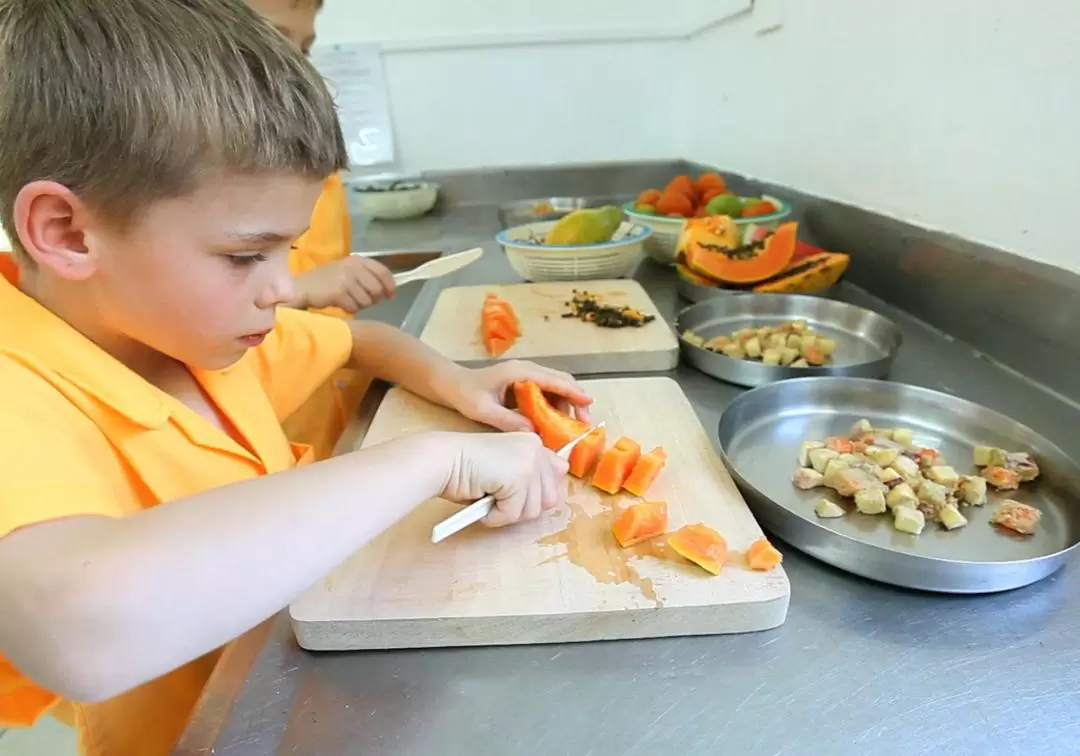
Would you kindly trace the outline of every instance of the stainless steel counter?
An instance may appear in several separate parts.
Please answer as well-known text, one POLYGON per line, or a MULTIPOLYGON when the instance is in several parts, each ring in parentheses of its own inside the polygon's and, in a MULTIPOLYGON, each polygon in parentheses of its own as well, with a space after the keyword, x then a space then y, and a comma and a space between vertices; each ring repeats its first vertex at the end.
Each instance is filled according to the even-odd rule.
MULTIPOLYGON (((297 648, 284 613, 230 646, 175 754, 237 756, 300 754, 307 756, 533 756, 626 756, 663 753, 703 756, 730 752, 742 756, 914 756, 919 754, 1056 756, 1080 752, 1080 573, 1075 562, 1042 583, 1008 594, 980 597, 925 595, 869 582, 829 568, 780 543, 793 591, 787 623, 776 630, 749 635, 535 646, 312 655, 297 648)), ((843 285, 837 297, 875 310, 899 323, 905 340, 890 378, 950 392, 999 410, 1039 430, 1075 457, 1080 455, 1080 413, 1075 406, 852 285, 843 285)), ((410 285, 400 296, 410 307, 403 327, 418 334, 441 286, 518 280, 492 239, 500 224, 494 204, 457 208, 413 223, 372 224, 362 243, 371 249, 458 249, 483 243, 487 251, 481 261, 444 281, 410 285)), ((739 391, 681 364, 672 374, 686 392, 706 429, 714 434, 720 414, 739 391)), ((670 270, 645 262, 636 274, 669 321, 680 306, 670 270)), ((402 311, 400 303, 367 312, 366 318, 402 311)))

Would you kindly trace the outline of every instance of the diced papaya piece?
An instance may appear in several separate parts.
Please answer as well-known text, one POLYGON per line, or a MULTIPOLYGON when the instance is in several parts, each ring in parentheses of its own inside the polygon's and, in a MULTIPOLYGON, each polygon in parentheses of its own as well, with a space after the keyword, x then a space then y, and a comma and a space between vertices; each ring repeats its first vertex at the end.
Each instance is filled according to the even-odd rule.
POLYGON ((487 294, 481 312, 481 337, 485 348, 491 356, 498 357, 510 348, 521 334, 520 325, 517 317, 509 303, 493 294, 487 294))
POLYGON ((699 523, 684 526, 668 537, 668 544, 680 555, 715 575, 720 573, 728 549, 726 540, 717 532, 704 524, 699 523))
POLYGON ((646 454, 642 455, 635 464, 633 469, 623 484, 623 488, 635 496, 643 497, 648 489, 654 482, 666 464, 666 455, 662 447, 656 447, 646 454))
POLYGON ((614 446, 605 451, 597 464, 592 481, 593 486, 610 494, 618 493, 640 456, 640 446, 630 438, 622 437, 617 440, 614 446))
POLYGON ((752 570, 767 571, 772 569, 781 563, 783 558, 781 553, 763 536, 750 545, 745 555, 747 564, 752 570))
POLYGON ((603 452, 606 439, 606 434, 604 428, 597 428, 577 444, 571 452, 569 460, 569 470, 570 474, 580 479, 584 479, 592 469, 597 460, 603 452))
POLYGON ((668 521, 667 503, 663 501, 649 501, 634 504, 623 511, 616 520, 613 527, 613 534, 621 546, 625 548, 660 535, 667 531, 668 521))
POLYGON ((535 430, 540 436, 544 446, 553 451, 557 451, 589 429, 587 424, 560 411, 550 404, 539 385, 532 380, 515 383, 514 392, 516 403, 520 412, 531 421, 535 430))

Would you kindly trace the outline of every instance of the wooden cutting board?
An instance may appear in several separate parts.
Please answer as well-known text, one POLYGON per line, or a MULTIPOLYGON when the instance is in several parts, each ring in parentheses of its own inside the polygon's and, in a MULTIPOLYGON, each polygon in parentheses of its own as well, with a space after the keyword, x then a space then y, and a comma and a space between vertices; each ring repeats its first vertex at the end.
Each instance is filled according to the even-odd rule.
MULTIPOLYGON (((314 651, 517 644, 750 632, 774 627, 784 623, 791 591, 782 566, 764 574, 745 568, 742 553, 762 533, 678 385, 668 378, 639 377, 583 381, 595 401, 593 418, 606 420, 609 446, 620 433, 634 437, 646 450, 662 444, 670 461, 647 495, 669 502, 670 529, 702 521, 725 535, 732 553, 721 573, 715 577, 672 553, 662 538, 623 550, 610 532, 616 511, 634 501, 628 495, 610 497, 572 478, 568 506, 538 520, 495 530, 478 523, 438 544, 430 543, 431 527, 460 508, 440 498, 425 503, 306 592, 289 609, 299 645, 314 651)), ((481 431, 477 424, 395 387, 387 394, 362 445, 369 446, 406 433, 427 429, 481 431)))
POLYGON ((442 290, 420 339, 448 358, 472 367, 490 364, 495 361, 484 349, 480 334, 480 313, 486 294, 493 293, 507 300, 517 313, 522 329, 521 338, 499 359, 526 359, 574 374, 666 371, 675 367, 679 356, 678 341, 672 329, 659 314, 655 304, 639 283, 630 279, 452 287, 442 290), (640 328, 605 328, 573 318, 562 318, 575 289, 598 294, 605 304, 632 307, 657 318, 640 328))

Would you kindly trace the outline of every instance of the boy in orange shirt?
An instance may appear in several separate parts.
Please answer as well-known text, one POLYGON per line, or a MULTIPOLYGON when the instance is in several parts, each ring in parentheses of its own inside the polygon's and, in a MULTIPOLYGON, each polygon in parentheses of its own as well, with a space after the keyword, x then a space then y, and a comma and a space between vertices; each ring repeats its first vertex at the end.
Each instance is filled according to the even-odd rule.
MULTIPOLYGON (((350 257, 350 226, 345 188, 340 176, 335 173, 326 179, 311 219, 311 226, 293 245, 289 258, 290 270, 295 275, 294 297, 288 306, 306 308, 345 318, 395 295, 396 289, 390 269, 375 260, 360 256, 350 257)), ((290 440, 312 446, 317 459, 328 458, 370 384, 370 376, 360 371, 341 369, 321 386, 283 423, 290 440)), ((265 18, 304 54, 308 55, 316 37, 315 22, 323 0, 247 0, 248 4, 265 18)))
POLYGON ((175 743, 224 643, 271 616, 336 565, 433 495, 466 502, 491 492, 498 503, 486 523, 494 527, 536 517, 565 497, 566 464, 539 443, 524 419, 501 404, 509 384, 528 377, 583 410, 590 402, 570 376, 522 362, 473 371, 457 366, 394 328, 283 308, 294 297, 289 246, 306 228, 325 179, 343 167, 347 157, 330 95, 306 59, 239 0, 0 0, 0 216, 19 264, 18 285, 0 281, 0 727, 30 724, 62 698, 73 701, 81 752, 104 756, 163 756, 175 743), (508 433, 418 433, 312 465, 309 450, 289 444, 280 424, 329 376, 348 363, 508 433))

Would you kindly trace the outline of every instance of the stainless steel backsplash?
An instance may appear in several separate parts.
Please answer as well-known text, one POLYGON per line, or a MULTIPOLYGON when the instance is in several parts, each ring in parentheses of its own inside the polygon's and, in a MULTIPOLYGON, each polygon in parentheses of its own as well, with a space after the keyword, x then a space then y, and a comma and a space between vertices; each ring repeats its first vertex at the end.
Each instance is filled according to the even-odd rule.
POLYGON ((802 223, 803 238, 826 249, 852 255, 847 280, 1072 401, 1080 403, 1080 275, 950 235, 917 227, 873 212, 696 163, 674 160, 662 161, 505 168, 429 173, 423 177, 441 184, 441 203, 452 205, 498 204, 516 200, 550 197, 604 197, 616 202, 630 199, 649 186, 660 187, 678 173, 720 170, 735 192, 770 192, 793 203, 793 217, 802 223))

